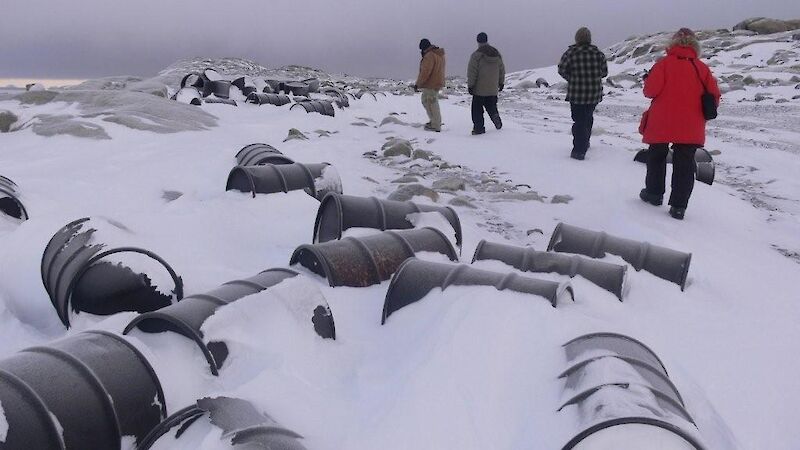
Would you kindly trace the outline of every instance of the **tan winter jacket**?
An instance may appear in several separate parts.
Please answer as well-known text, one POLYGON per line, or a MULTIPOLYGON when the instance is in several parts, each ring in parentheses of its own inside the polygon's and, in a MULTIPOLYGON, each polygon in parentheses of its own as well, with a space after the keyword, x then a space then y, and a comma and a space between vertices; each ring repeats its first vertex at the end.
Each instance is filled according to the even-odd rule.
POLYGON ((420 64, 420 69, 416 84, 418 89, 442 89, 445 85, 445 54, 444 49, 435 46, 431 46, 425 51, 420 64))
POLYGON ((502 57, 497 49, 487 44, 480 44, 478 49, 471 56, 468 67, 468 87, 473 89, 473 95, 480 96, 498 96, 499 86, 504 85, 505 73, 505 69, 502 57))

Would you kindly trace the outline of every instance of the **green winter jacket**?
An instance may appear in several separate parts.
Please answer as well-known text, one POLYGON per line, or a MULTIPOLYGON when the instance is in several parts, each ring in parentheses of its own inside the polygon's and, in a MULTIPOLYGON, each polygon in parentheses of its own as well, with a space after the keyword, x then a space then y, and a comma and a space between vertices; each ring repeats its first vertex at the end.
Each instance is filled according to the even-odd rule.
POLYGON ((505 69, 502 57, 499 51, 495 48, 487 44, 480 44, 478 49, 471 56, 468 67, 468 87, 473 89, 473 95, 482 96, 497 96, 500 86, 504 85, 505 75, 505 69))

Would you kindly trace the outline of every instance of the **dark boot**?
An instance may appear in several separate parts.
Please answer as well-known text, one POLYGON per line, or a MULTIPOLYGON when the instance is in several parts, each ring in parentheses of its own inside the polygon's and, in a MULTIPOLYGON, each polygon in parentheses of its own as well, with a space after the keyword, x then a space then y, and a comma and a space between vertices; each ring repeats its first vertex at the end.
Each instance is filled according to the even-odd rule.
POLYGON ((502 121, 499 115, 495 115, 490 117, 495 126, 497 130, 500 130, 502 127, 503 126, 502 121))
POLYGON ((683 220, 685 215, 686 208, 676 207, 675 208, 674 206, 670 208, 669 213, 670 216, 678 220, 683 220))
POLYGON ((648 193, 647 189, 642 189, 639 195, 640 199, 647 203, 651 204, 655 206, 660 206, 663 202, 663 196, 661 195, 648 193))

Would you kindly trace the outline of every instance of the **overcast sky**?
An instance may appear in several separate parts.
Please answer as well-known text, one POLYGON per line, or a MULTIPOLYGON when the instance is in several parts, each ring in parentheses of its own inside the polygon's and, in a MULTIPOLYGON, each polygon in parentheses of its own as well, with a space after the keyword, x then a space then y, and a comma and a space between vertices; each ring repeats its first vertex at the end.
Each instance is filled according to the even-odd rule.
POLYGON ((729 28, 746 17, 800 18, 800 0, 488 0, 213 0, 2 0, 0 19, 0 78, 83 78, 113 75, 152 75, 178 59, 193 56, 242 56, 272 67, 290 64, 315 66, 330 71, 360 75, 412 78, 418 68, 418 40, 425 36, 448 52, 448 75, 461 74, 480 30, 489 33, 490 42, 501 50, 509 71, 554 64, 565 47, 570 44, 578 26, 591 27, 595 43, 603 47, 633 35, 675 29, 682 26, 697 28, 729 28))

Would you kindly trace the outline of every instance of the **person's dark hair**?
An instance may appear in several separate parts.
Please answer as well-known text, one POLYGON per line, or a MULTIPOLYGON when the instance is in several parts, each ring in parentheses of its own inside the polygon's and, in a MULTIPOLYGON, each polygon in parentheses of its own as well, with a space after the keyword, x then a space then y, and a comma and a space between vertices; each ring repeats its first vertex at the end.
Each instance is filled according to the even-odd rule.
POLYGON ((477 42, 480 43, 487 43, 488 41, 488 35, 484 32, 482 32, 477 35, 477 42))
POLYGON ((424 38, 424 39, 421 40, 419 44, 419 49, 424 51, 432 45, 430 41, 429 40, 424 38))
POLYGON ((592 43, 592 38, 590 30, 585 27, 583 27, 576 31, 575 38, 575 43, 578 45, 588 45, 592 43))

